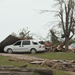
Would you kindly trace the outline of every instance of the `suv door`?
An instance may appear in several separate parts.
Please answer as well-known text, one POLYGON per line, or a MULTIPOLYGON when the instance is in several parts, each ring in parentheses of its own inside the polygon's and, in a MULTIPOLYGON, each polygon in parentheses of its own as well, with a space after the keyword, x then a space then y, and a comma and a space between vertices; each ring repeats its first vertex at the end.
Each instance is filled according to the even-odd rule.
POLYGON ((30 46, 31 42, 29 40, 27 41, 23 41, 22 43, 23 49, 22 50, 26 52, 30 52, 30 46))
POLYGON ((22 47, 21 42, 23 41, 16 41, 18 42, 14 43, 13 48, 13 52, 22 52, 22 47))

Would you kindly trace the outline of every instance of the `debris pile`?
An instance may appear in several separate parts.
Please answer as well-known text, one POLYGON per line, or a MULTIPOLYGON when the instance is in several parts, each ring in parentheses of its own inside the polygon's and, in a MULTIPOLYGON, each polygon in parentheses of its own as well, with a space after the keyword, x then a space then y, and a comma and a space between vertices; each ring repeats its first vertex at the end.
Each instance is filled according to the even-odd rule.
POLYGON ((7 60, 11 61, 20 62, 22 61, 32 64, 43 66, 47 66, 53 69, 56 69, 66 71, 70 71, 75 72, 75 60, 53 60, 45 59, 41 60, 37 59, 38 60, 34 59, 36 60, 25 59, 11 58, 7 60))
POLYGON ((21 39, 19 38, 11 35, 10 34, 7 38, 0 43, 0 52, 4 52, 4 50, 3 50, 5 46, 10 45, 19 40, 21 39))
POLYGON ((48 62, 43 63, 51 68, 61 70, 66 71, 70 71, 75 72, 75 60, 70 61, 72 60, 51 60, 48 62))
POLYGON ((51 52, 64 52, 64 48, 62 47, 65 45, 60 44, 56 45, 51 42, 47 41, 43 44, 45 44, 45 47, 46 51, 51 52))

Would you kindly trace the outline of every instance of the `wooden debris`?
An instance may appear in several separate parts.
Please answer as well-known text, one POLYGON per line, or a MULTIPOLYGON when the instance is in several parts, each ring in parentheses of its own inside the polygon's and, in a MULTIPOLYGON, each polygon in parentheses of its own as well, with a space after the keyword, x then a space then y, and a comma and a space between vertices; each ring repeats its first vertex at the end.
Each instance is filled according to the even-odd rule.
POLYGON ((39 60, 31 62, 29 63, 32 64, 40 64, 40 65, 44 63, 46 61, 37 61, 39 60))
POLYGON ((75 63, 75 60, 72 60, 68 63, 75 63))

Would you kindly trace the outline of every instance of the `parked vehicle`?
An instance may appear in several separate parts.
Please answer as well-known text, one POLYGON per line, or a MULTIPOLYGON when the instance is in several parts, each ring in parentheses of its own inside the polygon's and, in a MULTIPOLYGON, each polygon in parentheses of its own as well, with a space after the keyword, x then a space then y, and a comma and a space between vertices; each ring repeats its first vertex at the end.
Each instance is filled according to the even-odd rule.
POLYGON ((69 49, 73 52, 75 52, 75 43, 71 43, 73 44, 69 45, 69 49))
POLYGON ((4 52, 10 53, 17 52, 31 52, 33 54, 37 52, 44 51, 45 51, 45 46, 39 43, 38 41, 34 40, 20 40, 11 45, 9 45, 4 48, 4 52))

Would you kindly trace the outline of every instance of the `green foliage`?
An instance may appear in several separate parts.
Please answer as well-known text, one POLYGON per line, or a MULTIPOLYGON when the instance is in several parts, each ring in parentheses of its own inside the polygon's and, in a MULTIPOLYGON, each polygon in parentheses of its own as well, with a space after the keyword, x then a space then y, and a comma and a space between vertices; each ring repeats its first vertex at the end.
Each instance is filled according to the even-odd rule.
POLYGON ((27 29, 23 28, 24 29, 20 30, 19 35, 20 38, 25 39, 23 38, 28 39, 32 39, 32 35, 31 37, 29 33, 30 31, 29 32, 28 27, 27 29))
POLYGON ((53 44, 57 44, 61 41, 59 41, 57 36, 55 34, 54 30, 51 29, 50 31, 51 35, 51 40, 53 44))
POLYGON ((75 43, 75 40, 74 39, 70 39, 69 44, 75 43))
POLYGON ((34 38, 30 35, 29 31, 30 32, 28 29, 28 27, 26 28, 20 29, 18 33, 17 34, 14 32, 10 35, 12 35, 19 38, 24 39, 32 39, 34 38))

